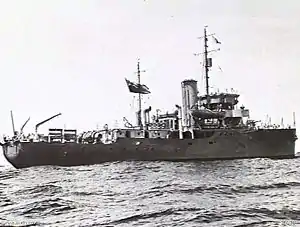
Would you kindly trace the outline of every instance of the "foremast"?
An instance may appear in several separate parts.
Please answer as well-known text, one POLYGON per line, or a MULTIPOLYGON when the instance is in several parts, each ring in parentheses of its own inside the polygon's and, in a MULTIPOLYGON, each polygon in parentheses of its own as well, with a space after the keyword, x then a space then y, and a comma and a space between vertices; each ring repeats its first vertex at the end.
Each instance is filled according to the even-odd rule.
MULTIPOLYGON (((137 123, 139 128, 142 129, 143 126, 142 121, 142 94, 140 93, 138 93, 138 106, 137 119, 137 123)), ((140 59, 138 59, 137 66, 137 81, 138 87, 141 87, 141 76, 140 63, 140 59)), ((142 71, 145 72, 145 70, 142 71)))
MULTIPOLYGON (((145 94, 149 94, 151 93, 149 89, 145 84, 141 84, 141 72, 146 72, 145 70, 141 70, 140 67, 140 61, 138 58, 137 67, 137 83, 130 81, 129 80, 125 78, 129 91, 129 92, 138 94, 138 110, 136 114, 137 114, 137 127, 140 127, 138 128, 143 129, 142 116, 142 95, 145 94)), ((148 112, 148 109, 147 110, 148 112)), ((150 112, 150 109, 149 110, 150 112)))

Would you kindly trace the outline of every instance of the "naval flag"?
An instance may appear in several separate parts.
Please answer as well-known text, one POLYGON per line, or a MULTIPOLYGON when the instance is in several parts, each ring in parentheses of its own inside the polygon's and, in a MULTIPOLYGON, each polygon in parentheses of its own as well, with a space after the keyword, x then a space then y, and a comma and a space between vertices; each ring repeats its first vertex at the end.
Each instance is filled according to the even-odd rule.
POLYGON ((149 89, 146 85, 140 84, 139 84, 132 82, 125 78, 125 80, 127 84, 129 91, 133 93, 146 94, 147 94, 151 93, 149 89))

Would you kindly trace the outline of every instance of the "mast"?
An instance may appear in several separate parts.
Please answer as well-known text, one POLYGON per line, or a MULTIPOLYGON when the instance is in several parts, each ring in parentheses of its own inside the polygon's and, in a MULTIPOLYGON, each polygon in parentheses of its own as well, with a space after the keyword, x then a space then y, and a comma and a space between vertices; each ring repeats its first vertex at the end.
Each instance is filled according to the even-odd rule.
POLYGON ((204 29, 204 56, 205 72, 206 87, 207 103, 208 105, 209 103, 208 104, 209 100, 209 77, 208 73, 209 71, 208 58, 208 54, 207 47, 208 49, 207 40, 208 42, 206 28, 208 26, 205 26, 204 29))
MULTIPOLYGON (((142 95, 140 91, 138 94, 138 117, 137 115, 138 121, 138 125, 142 130, 143 125, 142 124, 142 95)), ((140 59, 138 59, 137 66, 137 75, 138 79, 137 84, 139 88, 142 86, 141 81, 141 72, 147 72, 144 70, 140 71, 140 59)))
MULTIPOLYGON (((139 93, 138 96, 138 126, 142 128, 142 118, 141 113, 142 115, 141 107, 142 109, 141 104, 141 93, 139 93)), ((139 88, 141 86, 140 77, 140 63, 138 58, 137 66, 137 70, 138 84, 139 88)))
POLYGON ((207 103, 206 109, 207 108, 209 108, 210 99, 209 94, 209 68, 213 67, 212 66, 212 58, 210 57, 208 57, 208 53, 215 52, 220 50, 220 48, 208 51, 208 36, 212 36, 215 41, 217 44, 221 44, 221 42, 220 42, 214 37, 215 33, 207 35, 207 29, 206 31, 207 26, 204 26, 204 36, 200 37, 197 38, 201 39, 204 38, 204 53, 194 54, 196 56, 204 54, 204 62, 205 74, 205 78, 206 86, 205 84, 206 89, 206 93, 207 99, 206 97, 207 103))

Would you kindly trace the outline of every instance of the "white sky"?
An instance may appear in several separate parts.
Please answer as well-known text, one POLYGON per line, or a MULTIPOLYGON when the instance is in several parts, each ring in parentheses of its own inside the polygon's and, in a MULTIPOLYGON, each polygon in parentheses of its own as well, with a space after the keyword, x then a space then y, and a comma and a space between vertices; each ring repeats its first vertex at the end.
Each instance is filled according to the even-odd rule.
MULTIPOLYGON (((234 88, 241 93, 241 103, 250 109, 251 118, 264 120, 267 113, 271 115, 274 122, 280 123, 280 118, 284 117, 286 123, 292 123, 292 112, 295 111, 300 121, 299 61, 300 49, 300 2, 296 0, 284 1, 268 0, 209 0, 145 0, 29 0, 9 1, 1 0, 0 5, 0 57, 1 93, 0 133, 12 133, 9 110, 14 110, 16 128, 20 128, 29 115, 31 120, 24 132, 33 132, 36 123, 59 112, 64 115, 41 127, 41 132, 45 132, 50 127, 65 127, 86 130, 96 128, 97 123, 101 128, 106 122, 113 127, 115 120, 121 120, 125 116, 131 120, 135 119, 134 109, 129 105, 133 103, 133 95, 129 93, 124 77, 136 81, 136 59, 141 57, 141 67, 148 71, 142 74, 142 82, 148 85, 152 92, 151 96, 146 98, 148 105, 151 104, 153 109, 174 110, 174 105, 181 102, 180 82, 185 79, 193 78, 200 81, 202 69, 199 63, 201 59, 192 55, 203 50, 202 43, 195 37, 202 36, 204 25, 208 25, 208 33, 213 32, 222 43, 220 52, 214 54, 214 67, 211 73, 211 86, 222 89, 234 88), (217 65, 222 68, 223 73, 219 71, 217 65)), ((211 43, 210 48, 219 48, 216 44, 211 43)))

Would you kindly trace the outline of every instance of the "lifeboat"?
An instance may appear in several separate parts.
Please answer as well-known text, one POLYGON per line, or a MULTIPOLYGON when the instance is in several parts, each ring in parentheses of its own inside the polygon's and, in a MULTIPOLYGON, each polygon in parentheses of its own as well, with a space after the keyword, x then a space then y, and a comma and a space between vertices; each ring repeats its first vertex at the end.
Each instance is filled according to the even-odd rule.
POLYGON ((216 111, 212 111, 208 109, 194 109, 190 110, 190 112, 191 116, 195 118, 206 119, 217 119, 224 118, 225 114, 225 112, 221 111, 223 112, 216 111))

